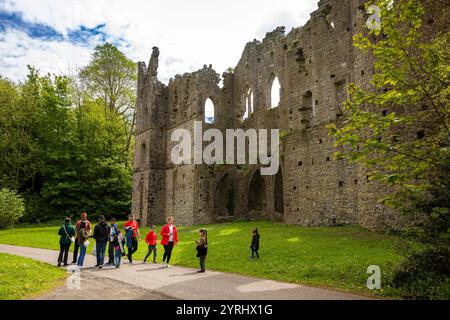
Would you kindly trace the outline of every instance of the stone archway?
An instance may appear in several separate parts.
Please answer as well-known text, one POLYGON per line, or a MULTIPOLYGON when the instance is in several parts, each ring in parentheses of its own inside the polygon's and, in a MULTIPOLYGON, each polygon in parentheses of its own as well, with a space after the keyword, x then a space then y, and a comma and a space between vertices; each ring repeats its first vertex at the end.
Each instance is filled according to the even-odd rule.
POLYGON ((283 214, 284 212, 284 203, 283 182, 283 178, 281 169, 280 167, 275 177, 274 194, 274 208, 276 213, 283 214))
POLYGON ((264 179, 262 177, 259 168, 254 174, 252 178, 251 182, 249 186, 248 197, 248 209, 251 211, 256 211, 261 213, 264 211, 265 207, 266 191, 264 179))
POLYGON ((233 216, 235 212, 235 190, 233 180, 229 174, 225 174, 217 185, 216 187, 214 199, 214 207, 215 215, 221 217, 229 216, 233 216))

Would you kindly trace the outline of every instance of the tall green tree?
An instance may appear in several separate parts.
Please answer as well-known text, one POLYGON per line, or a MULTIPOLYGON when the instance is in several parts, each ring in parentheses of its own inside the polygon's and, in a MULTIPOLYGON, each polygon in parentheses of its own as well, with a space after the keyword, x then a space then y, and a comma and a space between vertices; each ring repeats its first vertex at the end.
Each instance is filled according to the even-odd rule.
POLYGON ((330 126, 330 130, 338 145, 346 147, 347 152, 338 155, 360 163, 369 170, 371 178, 391 186, 391 193, 381 201, 407 214, 426 213, 427 219, 419 221, 434 221, 425 232, 426 225, 417 225, 416 234, 423 241, 448 243, 449 203, 445 197, 437 196, 448 194, 450 118, 450 35, 448 30, 428 30, 422 26, 426 8, 417 0, 402 0, 398 1, 380 0, 371 2, 381 8, 381 28, 370 30, 367 35, 359 34, 355 36, 355 45, 366 53, 373 55, 375 72, 368 88, 350 84, 348 90, 350 98, 345 104, 346 119, 343 123, 330 126))
POLYGON ((132 140, 135 123, 136 86, 137 76, 137 65, 129 59, 113 45, 109 43, 104 44, 96 47, 89 64, 81 70, 80 77, 86 88, 86 94, 90 100, 103 107, 108 126, 107 130, 109 134, 108 139, 109 153, 112 154, 113 139, 121 139, 114 131, 114 126, 119 125, 122 129, 126 141, 123 151, 123 160, 125 164, 129 164, 132 147, 132 140))
POLYGON ((338 152, 336 156, 343 157, 360 164, 367 169, 371 178, 389 187, 387 196, 379 201, 408 217, 412 224, 401 232, 406 238, 421 242, 426 248, 417 252, 417 247, 412 246, 405 252, 408 260, 394 278, 394 283, 407 289, 409 296, 424 298, 449 295, 450 277, 450 101, 450 37, 448 21, 439 19, 445 11, 445 2, 437 1, 401 0, 377 0, 368 2, 366 6, 377 5, 381 14, 381 27, 370 30, 365 34, 357 34, 354 39, 355 46, 374 58, 374 74, 368 86, 348 85, 349 98, 345 104, 345 120, 329 127, 331 135, 335 138, 336 144, 345 152, 338 152))

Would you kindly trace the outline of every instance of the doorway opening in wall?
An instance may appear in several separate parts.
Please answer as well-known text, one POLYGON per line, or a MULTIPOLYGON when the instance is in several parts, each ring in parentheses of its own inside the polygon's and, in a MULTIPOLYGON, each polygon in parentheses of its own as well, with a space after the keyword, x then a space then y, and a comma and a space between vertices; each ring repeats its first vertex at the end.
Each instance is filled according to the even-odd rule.
POLYGON ((284 205, 283 184, 283 180, 281 168, 279 168, 277 175, 276 173, 275 182, 275 192, 274 190, 275 200, 274 207, 276 212, 280 214, 284 214, 284 205))
POLYGON ((281 86, 277 76, 274 74, 272 74, 271 79, 271 86, 270 84, 271 89, 270 96, 270 108, 275 108, 279 106, 280 100, 280 96, 281 86))
POLYGON ((249 188, 248 201, 248 207, 249 211, 257 211, 262 213, 264 209, 264 205, 266 196, 265 187, 265 183, 260 173, 259 168, 254 174, 251 181, 249 188))
POLYGON ((215 215, 219 217, 229 217, 234 215, 235 211, 235 190, 233 180, 229 174, 225 174, 220 181, 216 187, 214 199, 215 199, 214 204, 215 215))
POLYGON ((205 123, 212 124, 215 122, 215 109, 213 101, 209 98, 207 98, 207 99, 205 102, 205 107, 204 105, 205 111, 204 110, 205 119, 205 123))
POLYGON ((246 92, 245 97, 245 112, 243 117, 244 121, 246 119, 252 114, 253 110, 253 99, 254 97, 252 89, 251 88, 246 92))

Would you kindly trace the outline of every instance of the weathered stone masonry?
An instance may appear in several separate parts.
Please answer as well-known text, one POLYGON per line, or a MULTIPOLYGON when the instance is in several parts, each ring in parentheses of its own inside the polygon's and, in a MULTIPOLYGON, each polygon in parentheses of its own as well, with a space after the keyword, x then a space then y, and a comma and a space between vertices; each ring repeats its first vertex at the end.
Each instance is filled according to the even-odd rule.
POLYGON ((167 215, 174 215, 178 224, 188 225, 243 218, 271 218, 291 224, 312 225, 357 224, 371 228, 379 228, 389 212, 376 202, 382 190, 373 183, 368 181, 363 170, 342 160, 333 160, 333 154, 336 150, 326 128, 328 124, 339 120, 342 115, 342 103, 346 98, 345 85, 351 82, 365 84, 373 73, 371 60, 353 47, 352 36, 364 29, 367 18, 362 5, 365 1, 353 0, 321 0, 317 11, 313 12, 310 20, 305 26, 293 29, 286 35, 282 26, 266 35, 262 42, 255 40, 246 44, 241 58, 234 70, 223 74, 223 88, 219 87, 220 76, 209 66, 195 72, 175 76, 167 86, 157 80, 158 50, 154 47, 149 66, 139 63, 136 147, 132 210, 145 224, 162 222, 167 215), (203 121, 205 101, 209 98, 214 102, 215 122, 211 124, 204 123, 203 130, 212 127, 222 130, 229 128, 279 128, 284 136, 280 152, 280 170, 276 176, 260 176, 257 165, 190 165, 174 166, 170 160, 170 151, 173 145, 170 141, 171 132, 178 127, 193 131, 194 121, 203 121), (271 86, 276 76, 281 86, 279 107, 271 108, 271 86), (248 100, 252 100, 253 111, 248 118, 243 119, 248 100))

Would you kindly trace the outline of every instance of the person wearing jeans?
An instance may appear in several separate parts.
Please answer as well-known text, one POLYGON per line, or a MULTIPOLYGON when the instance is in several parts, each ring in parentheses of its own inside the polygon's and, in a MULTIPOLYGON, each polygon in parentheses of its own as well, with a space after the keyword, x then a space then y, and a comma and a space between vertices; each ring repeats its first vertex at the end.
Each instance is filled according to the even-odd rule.
MULTIPOLYGON (((82 212, 81 215, 81 219, 76 222, 76 227, 75 225, 76 233, 76 237, 78 238, 78 231, 82 222, 84 222, 86 225, 86 231, 90 234, 92 229, 91 228, 91 224, 89 220, 87 218, 87 214, 86 212, 82 212)), ((77 263, 78 252, 80 247, 78 239, 76 239, 74 246, 73 259, 72 263, 75 264, 77 263)))
POLYGON ((96 250, 97 262, 96 267, 102 268, 104 263, 105 253, 109 235, 108 232, 108 226, 103 215, 102 214, 99 218, 99 223, 95 226, 94 230, 94 234, 93 236, 96 242, 96 250))
POLYGON ((145 263, 147 259, 151 254, 153 251, 153 263, 156 263, 157 247, 156 249, 157 241, 157 237, 155 232, 156 226, 152 224, 151 229, 146 236, 145 240, 148 246, 148 252, 145 257, 144 259, 144 263, 145 263))
POLYGON ((78 267, 82 267, 84 262, 85 257, 87 248, 86 249, 85 242, 87 241, 90 236, 90 234, 87 230, 87 223, 84 221, 82 221, 78 229, 77 234, 77 238, 76 242, 78 245, 80 252, 78 259, 77 264, 78 267))
POLYGON ((124 225, 124 227, 127 232, 126 236, 127 236, 128 258, 130 264, 132 264, 132 256, 138 249, 138 237, 140 240, 139 226, 137 221, 135 221, 134 215, 129 215, 129 219, 124 225))
POLYGON ((115 253, 114 238, 115 234, 119 231, 118 230, 115 217, 110 219, 110 224, 108 230, 109 237, 108 240, 108 261, 107 265, 111 265, 109 266, 115 265, 115 253))

